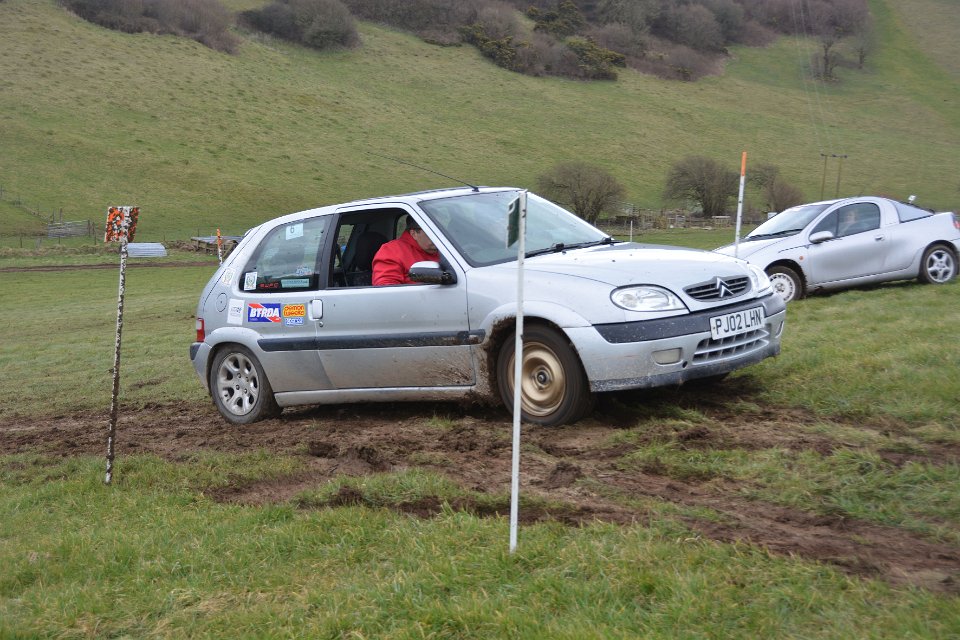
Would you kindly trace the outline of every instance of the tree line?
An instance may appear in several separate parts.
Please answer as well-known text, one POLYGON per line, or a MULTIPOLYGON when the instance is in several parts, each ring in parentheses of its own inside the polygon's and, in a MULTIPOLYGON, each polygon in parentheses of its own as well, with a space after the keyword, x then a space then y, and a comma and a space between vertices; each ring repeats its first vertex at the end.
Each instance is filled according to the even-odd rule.
MULTIPOLYGON (((537 190, 539 194, 570 209, 574 213, 592 224, 597 222, 603 213, 607 213, 624 197, 625 189, 612 175, 601 168, 582 162, 566 162, 557 165, 537 178, 537 190)), ((694 215, 708 218, 727 215, 738 194, 739 186, 739 174, 710 158, 694 155, 678 160, 669 170, 665 180, 664 199, 693 207, 694 215)), ((749 182, 757 188, 766 211, 781 211, 804 201, 802 192, 787 181, 775 165, 765 164, 754 168, 747 174, 749 182)))
POLYGON ((449 46, 471 45, 496 64, 514 71, 536 76, 550 75, 584 79, 616 79, 618 68, 628 67, 667 78, 692 80, 718 71, 730 45, 764 45, 783 33, 816 38, 821 46, 812 69, 823 78, 832 79, 839 65, 863 66, 871 48, 871 20, 866 0, 273 0, 263 7, 232 14, 217 0, 59 0, 64 6, 90 22, 121 31, 173 34, 194 39, 214 49, 234 53, 241 42, 233 26, 269 34, 316 49, 349 48, 361 45, 355 20, 367 20, 411 32, 430 43, 449 46))

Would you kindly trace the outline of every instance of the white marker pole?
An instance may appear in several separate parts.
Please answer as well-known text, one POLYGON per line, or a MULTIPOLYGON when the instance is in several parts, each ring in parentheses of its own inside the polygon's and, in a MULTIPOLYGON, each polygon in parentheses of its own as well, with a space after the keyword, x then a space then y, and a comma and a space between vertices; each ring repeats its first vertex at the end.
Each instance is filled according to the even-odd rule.
POLYGON ((524 317, 523 306, 524 265, 525 249, 525 231, 527 208, 527 191, 521 191, 519 195, 517 280, 517 309, 515 339, 513 419, 513 429, 511 485, 510 532, 509 550, 511 554, 515 552, 517 544, 519 496, 520 429, 522 409, 521 394, 522 367, 523 321, 524 317))
POLYGON ((738 253, 740 236, 745 182, 745 171, 747 152, 743 151, 742 156, 739 188, 738 205, 736 218, 735 239, 735 246, 734 257, 738 257, 738 253))

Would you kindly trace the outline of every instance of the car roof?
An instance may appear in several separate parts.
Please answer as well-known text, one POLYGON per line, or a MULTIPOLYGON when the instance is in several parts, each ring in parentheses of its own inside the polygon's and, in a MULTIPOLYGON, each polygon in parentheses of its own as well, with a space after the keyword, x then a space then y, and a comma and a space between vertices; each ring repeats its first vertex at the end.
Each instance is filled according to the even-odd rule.
POLYGON ((355 207, 382 204, 394 204, 398 203, 413 204, 426 200, 432 200, 476 193, 490 193, 519 190, 515 187, 485 187, 456 187, 421 191, 389 196, 381 196, 322 206, 278 216, 265 221, 264 223, 270 222, 283 223, 303 218, 309 216, 330 214, 340 210, 355 207))
POLYGON ((517 189, 510 187, 495 187, 480 186, 476 187, 454 187, 420 191, 403 194, 362 199, 340 204, 334 206, 343 207, 383 202, 410 201, 418 201, 438 199, 473 193, 486 193, 513 190, 517 189))

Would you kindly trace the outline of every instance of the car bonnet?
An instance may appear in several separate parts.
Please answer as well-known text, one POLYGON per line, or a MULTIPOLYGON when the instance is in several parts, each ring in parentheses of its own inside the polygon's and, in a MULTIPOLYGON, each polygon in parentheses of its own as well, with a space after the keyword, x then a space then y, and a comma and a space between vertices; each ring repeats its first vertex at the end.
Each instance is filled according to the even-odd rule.
MULTIPOLYGON (((775 245, 796 244, 797 235, 780 238, 772 238, 760 240, 747 240, 741 239, 737 252, 737 257, 745 259, 766 249, 775 245)), ((715 249, 713 252, 728 256, 734 256, 735 244, 730 244, 715 249)))
POLYGON ((556 273, 589 279, 617 287, 633 284, 653 284, 674 288, 681 288, 716 276, 725 277, 748 275, 748 271, 742 262, 712 252, 659 245, 645 245, 633 243, 624 243, 610 246, 571 250, 533 257, 525 261, 525 268, 532 272, 556 273))

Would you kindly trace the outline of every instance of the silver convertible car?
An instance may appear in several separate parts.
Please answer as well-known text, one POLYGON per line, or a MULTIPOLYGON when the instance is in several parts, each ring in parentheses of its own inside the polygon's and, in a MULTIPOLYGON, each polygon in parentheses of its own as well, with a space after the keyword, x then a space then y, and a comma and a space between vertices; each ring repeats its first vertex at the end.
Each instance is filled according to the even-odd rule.
MULTIPOLYGON (((241 425, 275 415, 292 405, 405 400, 487 400, 512 406, 516 313, 517 243, 507 247, 508 204, 518 196, 518 189, 482 187, 439 190, 328 206, 283 216, 251 229, 204 288, 196 313, 197 336, 189 351, 196 371, 224 419, 241 425), (440 250, 437 262, 417 262, 408 273, 417 284, 371 287, 371 261, 380 245, 399 236, 409 215, 440 250)), ((765 272, 742 261, 709 252, 619 242, 553 203, 529 194, 525 242, 522 419, 547 426, 573 422, 591 410, 594 393, 675 384, 698 378, 716 378, 779 353, 786 303, 774 293, 765 272)))
POLYGON ((737 251, 733 244, 718 248, 717 252, 731 256, 736 255, 765 270, 777 291, 787 302, 803 297, 809 292, 914 278, 926 283, 943 284, 956 277, 960 252, 960 225, 955 214, 950 212, 937 213, 905 203, 881 197, 858 197, 805 204, 789 208, 769 219, 741 240, 737 251))

